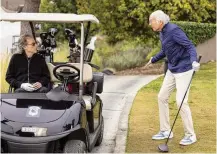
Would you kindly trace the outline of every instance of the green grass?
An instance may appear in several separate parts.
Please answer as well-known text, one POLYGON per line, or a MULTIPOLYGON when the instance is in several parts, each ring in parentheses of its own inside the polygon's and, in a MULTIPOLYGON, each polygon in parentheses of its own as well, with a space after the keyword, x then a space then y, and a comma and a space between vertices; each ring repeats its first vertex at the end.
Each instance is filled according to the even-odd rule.
POLYGON ((0 63, 1 63, 0 67, 1 65, 0 76, 0 87, 1 93, 5 93, 8 92, 9 86, 7 82, 5 81, 5 77, 8 66, 8 64, 10 60, 11 55, 9 54, 1 54, 0 58, 1 62, 0 63))
POLYGON ((58 44, 57 52, 54 53, 54 62, 67 62, 68 61, 67 56, 69 56, 69 48, 67 43, 65 42, 63 43, 59 45, 58 44))
MULTIPOLYGON (((174 138, 169 142, 169 146, 170 152, 175 153, 216 153, 216 62, 210 62, 210 63, 202 65, 200 71, 196 73, 192 82, 189 98, 189 103, 192 113, 195 131, 197 135, 198 140, 195 144, 188 146, 183 146, 179 145, 179 142, 182 138, 184 134, 184 130, 180 116, 177 120, 174 129, 174 138)), ((141 89, 138 93, 135 99, 130 113, 129 120, 129 125, 127 141, 126 152, 131 153, 154 153, 158 152, 157 146, 166 141, 155 141, 151 139, 152 135, 156 134, 159 130, 159 124, 158 109, 157 96, 161 86, 164 77, 160 77, 160 78, 152 82, 146 86, 141 89)), ((175 98, 175 91, 171 97, 169 102, 170 110, 170 121, 172 125, 172 123, 178 110, 176 105, 175 98)))

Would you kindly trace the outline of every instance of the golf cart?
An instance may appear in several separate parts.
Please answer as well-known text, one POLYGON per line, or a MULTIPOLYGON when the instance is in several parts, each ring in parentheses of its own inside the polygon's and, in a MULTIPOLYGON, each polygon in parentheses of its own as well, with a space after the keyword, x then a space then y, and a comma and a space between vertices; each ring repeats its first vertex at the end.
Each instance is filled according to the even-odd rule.
POLYGON ((99 23, 98 19, 92 15, 63 14, 59 13, 5 13, 1 15, 1 21, 9 21, 13 22, 20 21, 39 22, 77 23, 81 24, 81 34, 80 57, 79 63, 70 63, 66 62, 62 63, 47 63, 51 76, 52 85, 58 82, 57 86, 52 86, 51 90, 47 93, 7 93, 1 94, 0 108, 1 116, 1 152, 6 153, 43 153, 47 152, 52 153, 81 153, 91 151, 96 146, 101 144, 103 138, 104 124, 102 113, 102 107, 103 103, 97 93, 101 93, 103 90, 103 82, 104 78, 102 73, 93 73, 91 62, 84 62, 84 50, 85 46, 84 33, 84 23, 87 22, 99 23), (68 90, 70 84, 73 85, 78 85, 78 89, 68 90))

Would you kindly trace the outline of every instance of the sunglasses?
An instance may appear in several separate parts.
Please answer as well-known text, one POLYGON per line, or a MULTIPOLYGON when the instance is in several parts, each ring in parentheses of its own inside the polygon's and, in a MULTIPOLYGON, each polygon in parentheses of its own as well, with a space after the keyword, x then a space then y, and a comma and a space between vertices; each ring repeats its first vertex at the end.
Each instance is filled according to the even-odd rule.
POLYGON ((28 44, 27 45, 35 46, 36 45, 35 41, 34 43, 28 44))

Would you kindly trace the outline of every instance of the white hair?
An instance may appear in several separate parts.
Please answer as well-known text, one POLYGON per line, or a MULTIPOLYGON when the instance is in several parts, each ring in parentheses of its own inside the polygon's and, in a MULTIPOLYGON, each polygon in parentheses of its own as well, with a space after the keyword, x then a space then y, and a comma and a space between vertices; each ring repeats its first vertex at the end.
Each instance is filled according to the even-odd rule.
POLYGON ((167 24, 170 20, 169 16, 166 14, 161 10, 156 10, 158 11, 155 11, 150 15, 149 20, 154 18, 158 21, 161 21, 165 24, 167 24))

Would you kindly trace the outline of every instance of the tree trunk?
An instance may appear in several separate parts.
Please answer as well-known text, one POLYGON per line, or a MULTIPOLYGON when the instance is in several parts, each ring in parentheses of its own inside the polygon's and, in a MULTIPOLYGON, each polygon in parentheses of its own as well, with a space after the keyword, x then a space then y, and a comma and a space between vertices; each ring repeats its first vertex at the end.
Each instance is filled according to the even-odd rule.
MULTIPOLYGON (((25 0, 24 7, 22 12, 28 12, 35 13, 39 12, 39 9, 41 0, 25 0)), ((21 33, 20 33, 21 35, 26 34, 32 35, 32 32, 29 22, 21 22, 21 33)), ((33 21, 33 25, 35 25, 35 24, 33 21)))

